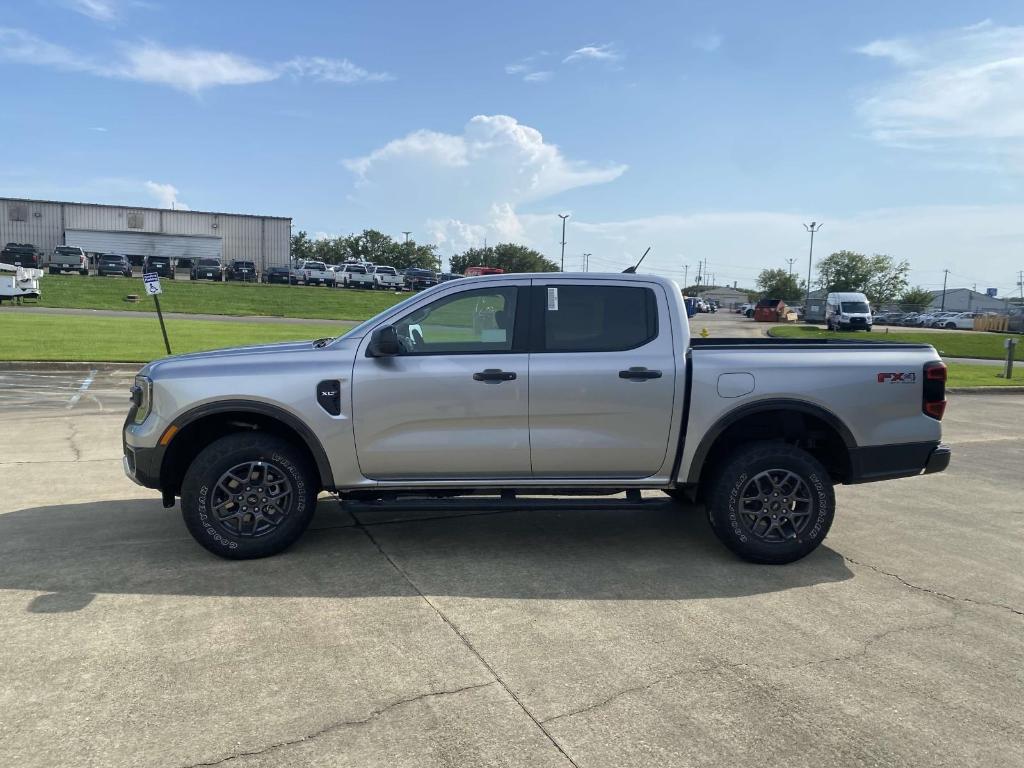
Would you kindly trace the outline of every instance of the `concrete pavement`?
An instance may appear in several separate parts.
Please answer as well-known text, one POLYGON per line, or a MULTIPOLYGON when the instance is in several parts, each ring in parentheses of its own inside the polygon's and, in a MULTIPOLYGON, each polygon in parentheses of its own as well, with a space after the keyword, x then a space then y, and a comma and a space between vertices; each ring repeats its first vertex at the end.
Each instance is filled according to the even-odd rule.
POLYGON ((0 766, 475 766, 822 766, 1020 766, 1024 760, 1024 577, 1020 565, 1024 534, 1018 478, 1024 462, 1024 396, 952 397, 945 425, 955 458, 945 474, 839 489, 837 520, 825 545, 800 563, 782 567, 755 566, 736 560, 713 538, 698 508, 676 506, 657 493, 634 505, 584 500, 504 506, 473 501, 345 505, 323 496, 312 531, 284 556, 249 562, 220 561, 190 540, 176 510, 164 510, 155 494, 130 483, 120 471, 120 434, 131 368, 97 371, 82 397, 69 403, 89 372, 54 371, 45 382, 18 387, 0 379, 0 395, 18 390, 24 397, 0 402, 0 766))

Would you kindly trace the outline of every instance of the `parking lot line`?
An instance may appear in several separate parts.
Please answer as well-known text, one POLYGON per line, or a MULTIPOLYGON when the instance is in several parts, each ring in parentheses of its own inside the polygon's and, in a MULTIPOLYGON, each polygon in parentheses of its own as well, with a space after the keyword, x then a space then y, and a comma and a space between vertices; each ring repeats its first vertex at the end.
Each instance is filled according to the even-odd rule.
POLYGON ((78 402, 91 385, 97 372, 95 369, 89 372, 88 376, 84 379, 76 392, 70 399, 67 406, 68 410, 72 409, 78 402))

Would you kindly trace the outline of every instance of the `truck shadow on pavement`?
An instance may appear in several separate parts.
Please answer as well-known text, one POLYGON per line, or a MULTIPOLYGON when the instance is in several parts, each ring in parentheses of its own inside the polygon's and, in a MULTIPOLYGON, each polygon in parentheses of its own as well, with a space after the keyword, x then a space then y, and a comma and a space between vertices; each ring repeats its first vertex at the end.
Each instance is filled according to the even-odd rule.
POLYGON ((650 498, 636 504, 597 501, 517 502, 500 506, 466 500, 400 505, 339 505, 335 500, 321 499, 315 521, 301 540, 286 553, 262 560, 227 561, 210 554, 188 536, 177 509, 164 510, 156 500, 122 500, 32 508, 0 515, 0 589, 44 592, 27 600, 27 610, 42 613, 76 611, 88 606, 97 594, 143 594, 203 596, 336 598, 432 595, 524 599, 623 600, 677 600, 733 597, 774 592, 853 578, 840 555, 824 545, 802 561, 782 567, 758 566, 736 559, 713 536, 701 509, 650 498))

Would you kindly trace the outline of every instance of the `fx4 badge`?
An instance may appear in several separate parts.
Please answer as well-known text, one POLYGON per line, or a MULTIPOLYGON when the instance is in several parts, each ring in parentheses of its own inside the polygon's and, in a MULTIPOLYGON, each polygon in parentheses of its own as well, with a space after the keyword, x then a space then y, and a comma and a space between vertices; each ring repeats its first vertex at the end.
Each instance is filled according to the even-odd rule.
POLYGON ((916 374, 913 372, 886 372, 877 374, 877 383, 914 383, 916 380, 916 374))

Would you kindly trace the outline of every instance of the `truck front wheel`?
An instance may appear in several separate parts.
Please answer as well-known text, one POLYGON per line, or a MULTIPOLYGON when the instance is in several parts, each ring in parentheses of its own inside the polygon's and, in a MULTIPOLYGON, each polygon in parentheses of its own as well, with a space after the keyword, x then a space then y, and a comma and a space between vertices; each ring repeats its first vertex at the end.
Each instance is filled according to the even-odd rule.
POLYGON ((799 560, 815 549, 827 535, 834 516, 835 501, 833 485, 827 472, 817 459, 802 449, 780 442, 761 442, 739 449, 729 457, 713 479, 708 498, 707 512, 715 535, 733 552, 752 563, 783 564, 799 560))
POLYGON ((285 550, 300 537, 312 519, 318 490, 313 468, 305 454, 287 441, 258 432, 233 434, 216 440, 197 455, 186 472, 181 489, 181 504, 184 521, 191 535, 204 547, 215 554, 228 559, 248 559, 270 556, 285 550))

